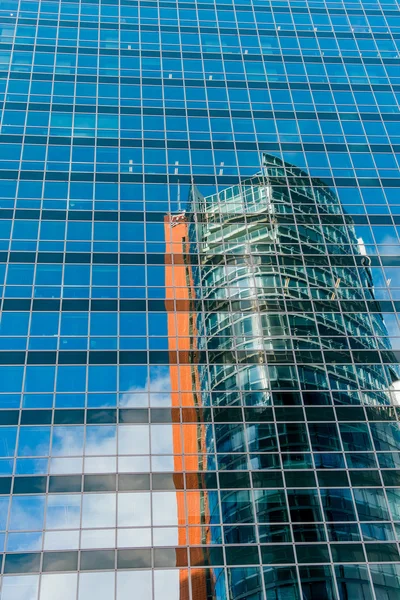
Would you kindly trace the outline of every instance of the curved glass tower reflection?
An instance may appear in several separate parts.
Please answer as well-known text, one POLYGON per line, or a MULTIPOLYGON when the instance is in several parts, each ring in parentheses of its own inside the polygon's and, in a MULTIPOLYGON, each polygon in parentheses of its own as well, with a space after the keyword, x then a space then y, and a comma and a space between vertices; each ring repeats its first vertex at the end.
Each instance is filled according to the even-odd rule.
MULTIPOLYGON (((196 364, 198 406, 213 407, 214 424, 205 424, 199 434, 207 462, 201 468, 219 469, 219 492, 210 490, 205 494, 207 499, 204 522, 209 525, 206 544, 221 544, 219 528, 211 526, 222 522, 228 564, 257 564, 259 560, 255 544, 260 543, 263 578, 255 567, 228 568, 228 594, 230 598, 300 598, 296 569, 290 563, 322 563, 319 567, 301 566, 302 598, 331 599, 351 587, 370 596, 365 567, 351 566, 333 573, 323 564, 331 561, 333 552, 357 563, 364 554, 356 520, 390 519, 383 496, 375 490, 349 489, 345 467, 357 469, 376 466, 366 422, 358 424, 363 405, 378 413, 394 401, 391 390, 400 377, 379 304, 375 299, 370 264, 362 239, 357 237, 354 224, 330 189, 321 181, 271 155, 264 155, 262 172, 214 195, 203 197, 195 186, 191 191, 188 215, 175 217, 174 226, 184 227, 186 273, 190 273, 189 295, 193 309, 191 362, 196 364), (344 422, 337 425, 332 405, 337 406, 336 413, 344 422), (326 540, 339 543, 327 547, 326 540)), ((383 435, 385 444, 396 444, 395 434, 371 424, 375 448, 383 435)))
MULTIPOLYGON (((375 299, 369 258, 365 253, 363 239, 357 238, 351 217, 345 214, 338 199, 322 181, 311 180, 305 172, 270 155, 264 155, 263 171, 238 185, 203 199, 196 189, 192 191, 191 210, 193 222, 190 228, 191 241, 200 257, 200 266, 193 269, 202 312, 198 323, 200 346, 223 359, 229 356, 245 363, 250 359, 256 365, 244 368, 214 368, 208 390, 215 392, 215 403, 219 405, 236 404, 235 390, 244 390, 247 404, 270 404, 271 391, 299 389, 306 391, 307 403, 312 405, 315 390, 315 404, 330 403, 330 395, 324 396, 325 390, 331 389, 338 404, 390 404, 389 388, 398 377, 388 338, 380 307, 375 299), (384 351, 386 367, 377 363, 368 352, 378 348, 384 351), (297 352, 302 366, 277 368, 274 363, 283 365, 293 363, 293 352, 297 352), (324 351, 332 364, 326 369, 323 363, 324 351), (353 361, 348 361, 349 351, 353 351, 353 361)), ((286 399, 296 396, 287 394, 286 399)))

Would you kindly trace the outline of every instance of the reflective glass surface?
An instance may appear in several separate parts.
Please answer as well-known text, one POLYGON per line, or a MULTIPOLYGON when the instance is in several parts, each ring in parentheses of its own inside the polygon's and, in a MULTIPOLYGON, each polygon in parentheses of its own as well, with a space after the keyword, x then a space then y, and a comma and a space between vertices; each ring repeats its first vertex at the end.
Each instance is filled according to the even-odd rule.
POLYGON ((221 0, 215 3, 162 0, 0 0, 0 508, 1 600, 158 600, 399 600, 400 578, 400 245, 400 4, 395 0, 221 0))

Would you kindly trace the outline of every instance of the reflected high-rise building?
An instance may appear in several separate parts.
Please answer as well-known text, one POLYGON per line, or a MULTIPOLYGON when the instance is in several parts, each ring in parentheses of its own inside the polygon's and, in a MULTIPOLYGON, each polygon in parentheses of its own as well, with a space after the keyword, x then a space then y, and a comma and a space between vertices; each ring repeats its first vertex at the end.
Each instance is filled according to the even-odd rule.
POLYGON ((193 566, 205 567, 191 570, 190 579, 186 571, 180 571, 179 600, 204 600, 215 597, 215 580, 214 573, 208 569, 208 545, 210 541, 210 521, 207 486, 203 484, 208 465, 202 463, 207 455, 205 426, 202 410, 202 396, 197 366, 193 364, 192 357, 197 351, 196 317, 193 309, 194 291, 192 273, 188 260, 188 224, 182 214, 172 218, 167 215, 164 220, 166 247, 165 286, 167 291, 166 306, 168 317, 168 346, 171 353, 179 353, 180 361, 171 360, 170 369, 173 450, 174 454, 174 484, 177 490, 178 540, 179 546, 190 546, 193 566), (184 488, 190 489, 190 494, 185 494, 184 488), (182 430, 181 422, 185 424, 182 430))
POLYGON ((254 366, 212 369, 209 392, 214 395, 216 405, 235 405, 238 389, 243 391, 245 404, 271 404, 271 393, 281 390, 280 403, 300 403, 299 389, 303 391, 305 404, 331 404, 331 395, 325 391, 330 389, 336 404, 391 404, 389 390, 398 377, 379 303, 375 300, 370 264, 362 239, 357 237, 351 218, 344 211, 338 199, 322 181, 311 180, 305 172, 270 155, 264 155, 262 172, 236 186, 205 198, 194 188, 191 197, 191 218, 190 233, 193 253, 201 259, 193 270, 198 298, 198 324, 200 347, 215 356, 221 364, 253 362, 254 366), (382 350, 383 361, 375 351, 382 350))
MULTIPOLYGON (((203 494, 202 517, 208 526, 206 540, 197 535, 187 542, 209 546, 226 543, 227 563, 258 564, 261 555, 263 574, 254 566, 226 569, 227 597, 237 599, 285 598, 292 600, 303 598, 334 599, 339 590, 355 589, 357 597, 370 598, 363 566, 350 565, 333 571, 327 564, 338 555, 358 564, 364 552, 356 522, 387 518, 380 492, 363 489, 357 469, 377 467, 368 433, 370 428, 376 449, 396 446, 396 433, 376 423, 359 423, 365 407, 371 420, 394 419, 394 393, 400 375, 380 307, 374 293, 370 259, 352 221, 333 192, 321 180, 311 179, 306 172, 271 155, 264 155, 261 173, 206 198, 192 185, 187 212, 166 219, 168 285, 175 286, 175 305, 170 307, 169 345, 174 350, 178 339, 187 355, 178 367, 169 367, 182 381, 189 375, 196 381, 194 394, 186 396, 194 409, 203 413, 183 447, 183 460, 193 460, 193 442, 200 444, 201 462, 192 467, 202 472, 218 470, 218 482, 201 491, 204 480, 199 476, 198 508, 203 494), (295 563, 299 563, 303 597, 300 593, 295 563), (204 419, 205 412, 210 411, 211 419, 204 419), (223 533, 215 526, 221 520, 223 533)), ((198 579, 194 598, 226 598, 214 588, 209 591, 198 579)), ((398 582, 388 567, 385 588, 394 592, 398 582)), ((180 598, 187 598, 182 584, 180 598)))

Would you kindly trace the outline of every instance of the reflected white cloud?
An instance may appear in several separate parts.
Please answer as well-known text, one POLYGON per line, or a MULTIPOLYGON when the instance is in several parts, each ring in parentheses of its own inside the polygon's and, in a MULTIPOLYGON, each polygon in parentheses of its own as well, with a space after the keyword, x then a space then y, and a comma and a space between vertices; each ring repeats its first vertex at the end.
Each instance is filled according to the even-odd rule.
POLYGON ((145 407, 149 406, 158 407, 167 407, 171 406, 171 396, 170 392, 171 386, 169 368, 157 368, 152 374, 151 378, 147 377, 145 386, 131 386, 129 390, 120 396, 120 407, 145 407))
POLYGON ((115 527, 116 519, 116 494, 83 494, 82 511, 82 527, 88 528, 115 527))
POLYGON ((46 522, 46 529, 68 529, 79 528, 80 524, 81 495, 49 494, 47 499, 46 522))
POLYGON ((118 436, 118 448, 119 454, 134 454, 138 455, 143 454, 150 454, 149 425, 124 425, 119 427, 118 436))
POLYGON ((174 546, 178 545, 178 527, 164 527, 160 528, 153 528, 153 542, 154 546, 160 546, 158 547, 169 546, 174 546))
POLYGON ((124 457, 118 457, 118 473, 130 473, 132 472, 137 473, 150 473, 150 456, 126 456, 124 457))
POLYGON ((133 596, 135 596, 141 600, 152 600, 152 574, 151 570, 143 571, 136 570, 138 571, 121 571, 117 573, 117 596, 116 600, 132 600, 133 596))
POLYGON ((396 406, 400 406, 400 380, 396 381, 391 385, 389 389, 391 402, 396 406))
POLYGON ((41 580, 41 586, 39 600, 76 600, 77 586, 77 574, 73 573, 60 573, 58 574, 43 574, 41 580))
POLYGON ((380 227, 376 227, 378 228, 374 228, 374 234, 375 236, 379 254, 382 255, 397 255, 399 248, 399 243, 397 238, 395 235, 391 234, 384 235, 381 239, 378 236, 380 229, 385 229, 380 227))
POLYGON ((53 433, 51 453, 52 456, 79 456, 83 454, 84 432, 84 426, 58 426, 53 428, 53 433))
POLYGON ((44 550, 74 550, 79 548, 79 529, 74 531, 63 531, 61 535, 59 531, 51 531, 45 532, 44 543, 44 550))
POLYGON ((83 458, 51 458, 50 461, 50 474, 81 474, 83 467, 83 458))
MULTIPOLYGON (((94 573, 80 573, 78 586, 78 575, 73 573, 43 574, 41 579, 39 600, 87 600, 91 598, 98 600, 180 600, 180 572, 177 568, 173 570, 154 570, 154 597, 153 593, 153 574, 151 570, 117 571, 98 571, 94 573)), ((23 576, 7 576, 3 578, 1 600, 38 600, 39 584, 39 575, 25 575, 23 576)))
POLYGON ((125 493, 118 495, 118 527, 141 526, 151 525, 151 493, 125 493))
POLYGON ((115 529, 101 529, 97 530, 82 530, 81 537, 81 548, 84 549, 111 548, 115 548, 115 529))
POLYGON ((79 580, 79 589, 78 600, 87 600, 90 598, 94 598, 97 600, 113 600, 115 593, 115 572, 97 572, 95 573, 81 573, 79 580))
POLYGON ((14 496, 12 499, 11 509, 9 523, 9 530, 40 530, 43 526, 45 502, 44 496, 14 496))
MULTIPOLYGON (((79 455, 83 456, 83 446, 79 444, 74 444, 75 435, 70 433, 66 427, 59 428, 57 448, 57 457, 50 460, 50 474, 81 474, 82 470, 86 473, 116 473, 118 469, 121 472, 150 472, 150 461, 148 457, 150 453, 150 431, 148 425, 121 425, 119 426, 88 426, 85 452, 86 456, 84 466, 79 455), (130 455, 137 455, 127 459, 120 455, 130 455), (71 457, 72 453, 77 453, 78 457, 71 457), (117 436, 118 438, 118 453, 117 450, 117 436), (99 461, 98 456, 104 457, 99 461), (117 469, 117 455, 119 464, 117 469), (139 455, 145 455, 142 459, 139 455)), ((172 433, 168 436, 165 430, 169 445, 171 443, 172 433)))
POLYGON ((154 592, 155 600, 179 600, 180 596, 180 574, 179 570, 154 570, 154 592))
POLYGON ((117 547, 120 548, 143 547, 151 547, 152 543, 151 535, 152 531, 151 528, 135 528, 133 529, 118 529, 117 536, 117 547))
POLYGON ((170 425, 160 425, 150 425, 151 435, 151 448, 152 454, 173 454, 173 426, 169 424, 170 425))
POLYGON ((37 597, 39 585, 39 576, 35 575, 26 575, 22 576, 11 576, 3 577, 2 587, 1 600, 37 600, 37 597))
MULTIPOLYGON (((80 510, 82 505, 82 521, 81 548, 89 549, 102 548, 114 548, 116 544, 116 526, 123 529, 118 535, 118 546, 123 547, 136 547, 151 546, 151 526, 168 526, 162 530, 154 530, 154 545, 174 545, 178 543, 177 533, 178 517, 177 497, 175 492, 127 492, 118 494, 112 493, 80 494, 49 494, 45 513, 46 525, 44 546, 45 550, 60 550, 77 549, 79 545, 80 510)), ((42 521, 38 523, 35 516, 36 504, 31 505, 29 501, 40 501, 39 506, 44 508, 44 498, 27 497, 21 506, 18 498, 16 517, 26 527, 29 522, 32 529, 40 529, 42 521)), ((10 551, 28 551, 41 549, 42 532, 34 531, 16 534, 20 537, 19 545, 14 533, 10 537, 10 551)))
MULTIPOLYGON (((178 540, 177 527, 178 520, 176 494, 172 492, 160 492, 153 494, 153 504, 150 492, 127 492, 118 494, 112 493, 85 494, 79 495, 50 494, 44 512, 44 497, 25 497, 25 504, 16 506, 24 499, 16 500, 12 521, 23 523, 25 528, 38 530, 42 527, 44 515, 46 511, 46 529, 44 533, 44 550, 65 550, 107 548, 151 547, 152 543, 158 546, 176 544, 178 540), (157 531, 154 541, 152 525, 171 526, 157 531), (79 533, 81 501, 83 532, 79 533)), ((80 426, 54 426, 50 464, 50 474, 113 473, 142 473, 174 471, 173 444, 173 427, 169 424, 148 425, 144 424, 124 425, 90 425, 86 427, 80 426), (150 456, 150 434, 152 452, 159 454, 150 456)), ((144 387, 133 389, 131 395, 125 393, 122 406, 148 406, 150 389, 150 403, 154 406, 171 406, 169 369, 156 368, 144 387)), ((152 584, 147 572, 122 574, 118 584, 118 600, 131 599, 133 588, 140 599, 152 598, 152 584)), ((43 590, 40 594, 40 600, 70 600, 77 579, 52 574, 45 576, 43 590), (57 594, 58 587, 68 583, 70 590, 57 594)), ((8 592, 6 587, 1 600, 37 600, 37 590, 25 579, 23 584, 13 585, 13 592, 8 592)), ((42 534, 34 531, 29 539, 26 534, 21 534, 21 550, 38 550, 42 534)), ((79 599, 89 596, 88 588, 91 579, 87 577, 83 592, 79 592, 79 599)), ((105 597, 112 599, 111 591, 105 597)))
POLYGON ((24 532, 22 533, 9 533, 7 541, 7 550, 10 552, 17 552, 34 551, 32 550, 40 551, 42 547, 42 532, 24 532))
POLYGON ((177 503, 176 492, 157 492, 153 494, 152 502, 153 522, 154 525, 177 525, 178 523, 177 503))
POLYGON ((100 462, 97 457, 86 457, 84 461, 84 473, 87 474, 105 473, 110 474, 115 474, 117 471, 117 457, 105 457, 103 456, 100 462))
POLYGON ((398 320, 396 314, 387 314, 387 312, 384 316, 384 322, 390 338, 396 338, 391 340, 391 342, 394 347, 399 344, 398 339, 400 335, 400 329, 398 320))
POLYGON ((153 455, 151 458, 152 472, 170 472, 174 471, 174 456, 170 455, 153 455))
POLYGON ((112 455, 116 455, 117 445, 117 430, 116 426, 86 426, 86 432, 85 455, 91 456, 112 455))

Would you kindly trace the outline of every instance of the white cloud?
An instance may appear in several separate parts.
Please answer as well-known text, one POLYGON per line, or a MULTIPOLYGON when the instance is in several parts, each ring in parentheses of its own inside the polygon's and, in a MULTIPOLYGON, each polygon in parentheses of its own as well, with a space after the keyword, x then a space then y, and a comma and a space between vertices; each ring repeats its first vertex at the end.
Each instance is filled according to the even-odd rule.
POLYGON ((27 575, 25 576, 9 576, 3 578, 2 591, 1 600, 36 600, 37 598, 39 582, 39 576, 35 575, 27 575))
POLYGON ((171 407, 171 395, 170 390, 171 386, 169 368, 157 368, 152 374, 150 378, 148 377, 144 386, 133 386, 126 392, 120 396, 120 407, 148 407, 150 400, 150 406, 157 407, 171 407))
POLYGON ((132 528, 134 529, 126 528, 127 529, 122 528, 118 529, 117 534, 117 547, 120 548, 145 547, 151 547, 152 545, 151 535, 152 531, 151 528, 143 528, 132 528))
POLYGON ((172 570, 154 570, 154 582, 155 600, 179 600, 180 596, 180 574, 179 570, 176 569, 172 570))
POLYGON ((150 453, 149 426, 147 425, 123 425, 119 427, 118 436, 118 448, 119 454, 134 454, 139 455, 143 454, 145 455, 150 453))
POLYGON ((46 574, 42 575, 41 584, 41 588, 39 600, 76 600, 77 584, 77 574, 73 573, 60 573, 56 574, 46 574))
POLYGON ((141 526, 146 526, 151 524, 151 494, 144 492, 142 493, 130 493, 118 494, 118 527, 141 526))
MULTIPOLYGON (((117 600, 131 600, 135 597, 141 600, 152 600, 152 572, 149 570, 135 571, 119 571, 117 574, 117 600)), ((178 600, 179 596, 175 599, 178 600)))
POLYGON ((155 492, 152 499, 153 523, 155 525, 170 525, 168 526, 178 525, 177 501, 176 492, 155 492))
POLYGON ((82 511, 82 528, 88 528, 115 527, 116 519, 116 494, 109 493, 105 494, 83 494, 82 511))
POLYGON ((156 424, 151 426, 151 449, 153 454, 163 454, 172 455, 174 451, 173 446, 173 425, 169 424, 165 425, 156 424))
POLYGON ((72 531, 63 531, 61 535, 59 531, 49 531, 45 532, 44 545, 44 550, 74 550, 79 549, 79 540, 80 530, 74 530, 72 531))
POLYGON ((115 548, 115 541, 116 529, 89 529, 87 530, 83 529, 81 533, 81 549, 115 548))
POLYGON ((81 573, 79 580, 79 591, 78 600, 87 600, 90 598, 94 598, 97 600, 113 600, 114 596, 115 580, 115 572, 97 572, 95 573, 81 573))
POLYGON ((89 456, 116 455, 117 434, 117 430, 116 426, 86 426, 86 434, 85 455, 89 456))

